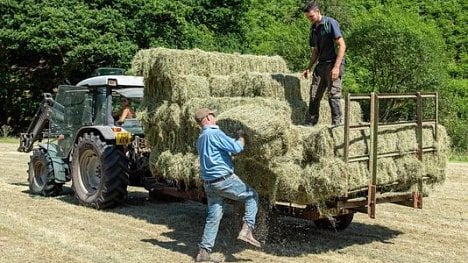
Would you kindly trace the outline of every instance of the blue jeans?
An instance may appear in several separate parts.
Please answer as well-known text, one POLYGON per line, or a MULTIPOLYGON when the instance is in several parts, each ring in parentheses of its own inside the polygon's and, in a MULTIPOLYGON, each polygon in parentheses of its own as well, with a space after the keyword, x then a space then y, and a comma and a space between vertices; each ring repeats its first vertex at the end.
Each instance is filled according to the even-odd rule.
POLYGON ((251 187, 242 181, 238 176, 234 174, 225 180, 211 184, 206 182, 204 185, 205 191, 207 198, 207 204, 208 212, 201 242, 200 242, 199 247, 211 251, 214 246, 215 241, 219 227, 220 222, 223 215, 223 204, 225 198, 237 201, 243 201, 245 204, 245 212, 243 220, 245 222, 253 229, 255 225, 255 221, 258 208, 258 193, 251 187))

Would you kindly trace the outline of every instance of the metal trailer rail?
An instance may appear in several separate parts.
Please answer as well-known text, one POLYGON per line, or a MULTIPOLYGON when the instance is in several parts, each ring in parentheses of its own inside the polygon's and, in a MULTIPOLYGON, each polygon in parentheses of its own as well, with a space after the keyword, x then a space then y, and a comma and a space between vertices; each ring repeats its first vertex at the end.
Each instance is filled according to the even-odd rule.
MULTIPOLYGON (((438 151, 434 144, 430 147, 423 147, 423 137, 422 135, 423 125, 434 125, 434 138, 437 143, 438 139, 438 92, 423 92, 400 94, 378 94, 374 92, 370 94, 348 94, 346 98, 345 105, 344 134, 344 161, 348 163, 367 160, 370 177, 367 189, 361 189, 353 192, 367 191, 367 197, 360 197, 349 199, 342 201, 338 201, 337 207, 343 209, 353 209, 357 211, 364 212, 368 214, 370 218, 375 218, 376 208, 376 204, 380 203, 389 202, 417 208, 422 208, 422 185, 426 177, 419 180, 418 185, 418 191, 412 192, 404 192, 378 193, 377 178, 377 163, 379 158, 402 155, 398 152, 382 153, 377 152, 379 127, 393 127, 416 126, 417 147, 405 154, 416 154, 418 160, 422 161, 423 157, 423 153, 438 151), (382 99, 412 99, 416 100, 416 121, 390 122, 381 122, 379 119, 379 101, 382 99), (370 129, 370 141, 369 154, 358 156, 350 156, 349 149, 350 140, 349 135, 352 129, 370 129), (369 123, 351 124, 349 111, 352 100, 370 100, 370 119, 369 123), (423 102, 425 98, 434 99, 434 119, 424 119, 423 102)), ((348 195, 353 193, 349 191, 348 195)))

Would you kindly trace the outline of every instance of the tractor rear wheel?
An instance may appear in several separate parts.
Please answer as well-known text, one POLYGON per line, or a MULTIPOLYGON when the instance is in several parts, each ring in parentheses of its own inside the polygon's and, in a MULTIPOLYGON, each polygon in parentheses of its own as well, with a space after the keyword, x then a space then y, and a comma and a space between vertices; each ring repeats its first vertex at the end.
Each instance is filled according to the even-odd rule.
POLYGON ((351 223, 353 219, 354 215, 354 213, 348 213, 350 214, 346 214, 335 216, 329 219, 330 218, 323 218, 316 220, 314 220, 315 225, 319 228, 333 230, 341 231, 347 228, 351 223))
POLYGON ((100 209, 116 206, 124 202, 127 198, 128 172, 128 162, 122 150, 104 141, 97 135, 90 133, 84 133, 78 140, 73 152, 72 161, 72 185, 76 197, 81 204, 100 209))
POLYGON ((55 196, 59 195, 62 191, 62 186, 63 184, 55 182, 55 178, 53 166, 52 161, 49 155, 46 150, 42 148, 34 149, 34 150, 30 158, 28 173, 28 178, 30 193, 38 195, 47 196, 55 196))

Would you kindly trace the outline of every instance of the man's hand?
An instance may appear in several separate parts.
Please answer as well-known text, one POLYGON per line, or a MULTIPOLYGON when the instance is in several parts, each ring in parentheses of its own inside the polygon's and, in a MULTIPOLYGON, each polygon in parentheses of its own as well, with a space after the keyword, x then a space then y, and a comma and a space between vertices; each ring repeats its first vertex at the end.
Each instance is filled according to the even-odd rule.
POLYGON ((58 143, 59 142, 60 142, 64 140, 65 138, 66 137, 62 134, 58 135, 56 138, 58 143))
POLYGON ((244 138, 245 134, 244 131, 241 129, 237 131, 237 138, 238 136, 237 140, 243 145, 241 146, 245 146, 245 136, 244 138))
POLYGON ((237 131, 237 136, 238 138, 243 137, 245 136, 245 132, 241 129, 237 131))
POLYGON ((332 80, 334 80, 338 79, 339 75, 340 68, 338 67, 333 67, 331 71, 331 76, 332 80))
POLYGON ((306 80, 308 78, 310 70, 309 72, 309 69, 305 69, 303 72, 303 76, 306 80))

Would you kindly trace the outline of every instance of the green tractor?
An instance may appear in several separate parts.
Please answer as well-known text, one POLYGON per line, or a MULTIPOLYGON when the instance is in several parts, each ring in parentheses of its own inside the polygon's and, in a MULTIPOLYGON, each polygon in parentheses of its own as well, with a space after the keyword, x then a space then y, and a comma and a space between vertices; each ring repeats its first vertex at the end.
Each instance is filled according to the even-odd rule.
POLYGON ((146 178, 151 178, 148 165, 150 149, 145 140, 142 126, 136 118, 125 119, 124 123, 117 123, 113 113, 117 109, 121 98, 129 99, 136 108, 142 100, 144 86, 142 77, 123 75, 123 70, 107 68, 99 71, 97 76, 86 79, 80 82, 75 86, 63 85, 58 87, 55 100, 50 93, 44 93, 44 99, 33 119, 26 133, 21 133, 18 151, 23 152, 32 152, 29 163, 28 176, 29 187, 31 193, 45 196, 55 196, 60 194, 65 183, 71 180, 75 196, 81 204, 101 209, 116 206, 126 201, 128 185, 144 185, 146 178), (99 74, 105 71, 105 75, 99 74), (35 145, 37 141, 42 142, 35 145))

